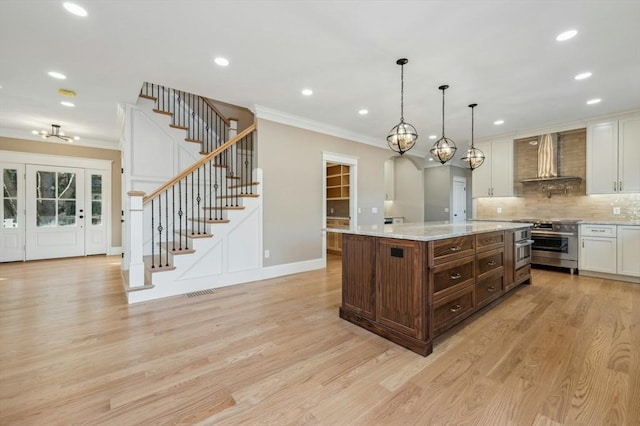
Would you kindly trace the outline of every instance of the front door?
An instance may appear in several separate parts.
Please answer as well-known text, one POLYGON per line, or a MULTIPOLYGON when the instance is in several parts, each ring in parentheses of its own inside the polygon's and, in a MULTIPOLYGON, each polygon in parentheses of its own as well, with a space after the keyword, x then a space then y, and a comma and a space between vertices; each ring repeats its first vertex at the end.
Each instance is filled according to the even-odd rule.
POLYGON ((85 255, 85 180, 84 169, 63 167, 36 165, 26 165, 26 260, 79 256, 85 255))

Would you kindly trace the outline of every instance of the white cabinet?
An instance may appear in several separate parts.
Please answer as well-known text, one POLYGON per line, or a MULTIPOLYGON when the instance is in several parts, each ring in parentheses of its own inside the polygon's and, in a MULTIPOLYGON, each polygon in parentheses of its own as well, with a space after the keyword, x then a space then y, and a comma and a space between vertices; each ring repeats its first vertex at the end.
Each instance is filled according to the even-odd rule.
POLYGON ((617 231, 617 273, 630 276, 640 277, 640 226, 627 226, 619 225, 617 231))
POLYGON ((617 253, 616 230, 616 225, 580 225, 580 232, 581 237, 579 270, 616 274, 617 270, 617 261, 616 257, 617 253))
POLYGON ((640 145, 640 117, 634 117, 595 124, 588 127, 587 142, 587 179, 586 188, 587 194, 631 193, 640 192, 640 145))
POLYGON ((640 282, 637 278, 640 277, 640 226, 626 225, 594 225, 582 224, 580 228, 580 244, 579 269, 581 274, 586 275, 607 277, 636 282, 640 282))
POLYGON ((395 196, 395 162, 393 159, 385 160, 384 166, 384 170, 385 200, 389 201, 394 200, 395 196))
POLYGON ((489 142, 479 143, 475 146, 484 152, 486 158, 483 165, 473 171, 472 179, 472 195, 474 198, 481 197, 506 197, 513 196, 513 139, 502 139, 489 142))

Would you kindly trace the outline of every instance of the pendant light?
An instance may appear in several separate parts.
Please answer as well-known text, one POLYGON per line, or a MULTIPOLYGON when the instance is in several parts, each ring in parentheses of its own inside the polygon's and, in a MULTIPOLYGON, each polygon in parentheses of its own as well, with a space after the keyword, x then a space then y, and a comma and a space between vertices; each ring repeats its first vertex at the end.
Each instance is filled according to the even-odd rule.
POLYGON ((417 132, 414 126, 404 121, 403 110, 403 69, 404 65, 408 63, 408 58, 397 59, 396 64, 401 65, 401 115, 400 122, 390 130, 387 136, 387 141, 390 148, 401 155, 408 151, 414 146, 418 136, 417 132))
POLYGON ((444 164, 448 161, 452 159, 456 152, 457 148, 455 144, 452 140, 445 137, 444 125, 445 107, 445 102, 444 98, 445 94, 445 90, 450 87, 447 85, 443 85, 439 87, 439 90, 442 90, 442 117, 443 115, 442 124, 442 137, 435 143, 433 147, 430 151, 433 157, 437 160, 444 164))
POLYGON ((464 156, 461 160, 468 169, 473 170, 481 166, 485 160, 485 156, 483 152, 479 149, 474 147, 474 108, 478 105, 475 103, 468 105, 471 109, 472 113, 471 132, 471 146, 466 152, 464 156))

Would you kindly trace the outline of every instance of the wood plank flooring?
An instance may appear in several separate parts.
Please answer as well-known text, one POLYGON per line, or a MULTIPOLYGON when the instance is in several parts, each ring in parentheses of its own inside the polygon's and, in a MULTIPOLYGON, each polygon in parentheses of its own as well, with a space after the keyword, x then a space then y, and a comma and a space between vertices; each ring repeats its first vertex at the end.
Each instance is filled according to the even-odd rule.
POLYGON ((434 353, 424 358, 338 318, 341 295, 341 265, 338 256, 330 256, 327 269, 215 290, 213 294, 173 298, 128 307, 122 288, 118 257, 98 257, 0 264, 0 425, 102 424, 107 425, 195 424, 200 425, 278 425, 301 424, 328 425, 406 425, 467 424, 492 425, 640 425, 640 285, 576 276, 561 272, 533 269, 533 286, 523 286, 496 306, 475 315, 434 342, 434 353))

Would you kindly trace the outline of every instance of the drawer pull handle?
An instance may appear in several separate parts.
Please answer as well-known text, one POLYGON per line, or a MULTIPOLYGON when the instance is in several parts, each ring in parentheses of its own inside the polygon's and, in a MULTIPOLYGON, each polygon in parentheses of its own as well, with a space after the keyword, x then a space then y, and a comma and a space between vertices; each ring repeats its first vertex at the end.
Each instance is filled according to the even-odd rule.
POLYGON ((491 287, 490 285, 487 289, 488 292, 494 292, 496 289, 496 287, 492 285, 491 287))
POLYGON ((457 312, 462 309, 461 305, 459 304, 457 304, 449 308, 450 312, 454 313, 457 312))
POLYGON ((462 277, 463 276, 459 273, 453 273, 455 274, 450 274, 450 279, 455 280, 456 280, 462 277))
POLYGON ((450 248, 451 251, 456 252, 462 250, 462 247, 460 246, 455 246, 450 248))
POLYGON ((496 265, 496 262, 492 260, 492 261, 487 262, 488 267, 489 266, 493 266, 496 265))

